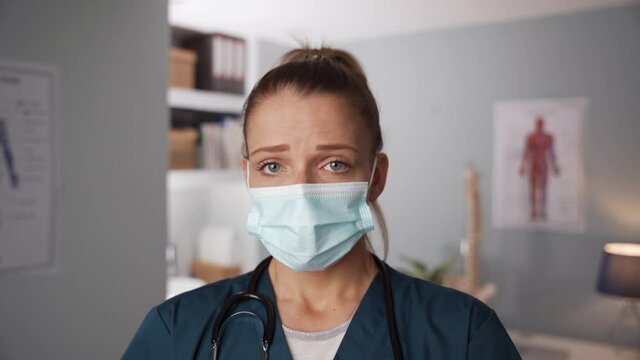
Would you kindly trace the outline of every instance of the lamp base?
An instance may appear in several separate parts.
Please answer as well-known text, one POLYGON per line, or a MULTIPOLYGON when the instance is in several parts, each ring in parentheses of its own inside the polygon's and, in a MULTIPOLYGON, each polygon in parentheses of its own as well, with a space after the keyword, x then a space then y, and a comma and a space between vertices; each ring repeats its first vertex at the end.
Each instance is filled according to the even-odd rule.
POLYGON ((624 303, 618 312, 613 322, 608 331, 607 336, 608 340, 613 343, 624 344, 632 344, 640 349, 640 309, 638 306, 638 301, 630 298, 625 298, 624 303))

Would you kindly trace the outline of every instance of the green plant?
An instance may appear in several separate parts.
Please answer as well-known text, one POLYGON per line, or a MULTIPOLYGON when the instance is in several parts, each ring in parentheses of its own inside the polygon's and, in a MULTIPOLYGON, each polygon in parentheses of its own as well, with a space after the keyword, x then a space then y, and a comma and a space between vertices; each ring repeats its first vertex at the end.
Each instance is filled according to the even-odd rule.
POLYGON ((411 276, 434 283, 439 285, 443 284, 444 277, 450 270, 454 263, 454 258, 451 257, 435 267, 433 270, 429 270, 429 267, 423 262, 417 259, 402 255, 402 260, 410 264, 411 269, 399 269, 404 273, 411 276))

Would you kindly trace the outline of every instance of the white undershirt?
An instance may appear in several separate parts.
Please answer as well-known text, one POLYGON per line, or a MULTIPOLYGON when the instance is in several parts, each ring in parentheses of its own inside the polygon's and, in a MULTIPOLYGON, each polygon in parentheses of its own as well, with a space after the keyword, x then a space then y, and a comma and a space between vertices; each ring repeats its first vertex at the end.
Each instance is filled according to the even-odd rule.
POLYGON ((333 359, 344 336, 351 320, 347 321, 333 328, 317 332, 304 332, 291 329, 283 325, 284 334, 293 360, 329 360, 333 359))

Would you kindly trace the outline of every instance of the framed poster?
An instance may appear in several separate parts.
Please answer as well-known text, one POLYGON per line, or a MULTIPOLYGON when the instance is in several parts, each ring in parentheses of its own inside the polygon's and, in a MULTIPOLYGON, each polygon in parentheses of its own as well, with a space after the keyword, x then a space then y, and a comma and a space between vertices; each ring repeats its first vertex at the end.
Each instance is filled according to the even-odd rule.
POLYGON ((583 185, 584 170, 583 127, 587 109, 587 100, 583 98, 510 101, 499 101, 494 106, 493 188, 493 225, 502 228, 528 228, 578 232, 583 232, 585 227, 584 216, 583 185))
POLYGON ((0 273, 13 270, 46 267, 53 265, 55 226, 55 194, 57 190, 57 171, 54 139, 54 93, 56 78, 56 72, 52 67, 4 61, 0 60, 0 273))

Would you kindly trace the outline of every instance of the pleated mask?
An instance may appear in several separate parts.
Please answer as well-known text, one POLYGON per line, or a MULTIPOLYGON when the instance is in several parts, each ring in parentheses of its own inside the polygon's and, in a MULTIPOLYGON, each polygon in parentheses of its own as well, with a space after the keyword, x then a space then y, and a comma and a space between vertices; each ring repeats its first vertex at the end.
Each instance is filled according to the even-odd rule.
MULTIPOLYGON (((248 189, 251 204, 247 222, 247 231, 258 238, 272 256, 295 271, 321 271, 336 263, 350 251, 364 233, 371 231, 374 227, 373 215, 366 198, 376 165, 374 159, 373 170, 368 182, 309 183, 268 187, 254 187, 248 189)), ((249 169, 247 169, 247 186, 248 180, 249 169)))

